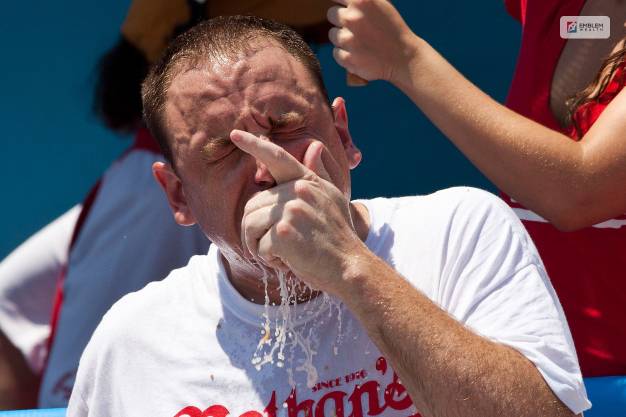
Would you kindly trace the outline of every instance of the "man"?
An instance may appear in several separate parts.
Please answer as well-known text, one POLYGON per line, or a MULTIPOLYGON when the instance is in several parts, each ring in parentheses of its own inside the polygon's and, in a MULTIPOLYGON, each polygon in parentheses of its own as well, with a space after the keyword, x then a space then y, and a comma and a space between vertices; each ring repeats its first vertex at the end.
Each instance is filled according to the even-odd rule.
POLYGON ((295 14, 285 6, 291 0, 213 0, 209 2, 180 0, 133 0, 126 15, 118 41, 100 60, 94 101, 96 113, 109 129, 124 134, 135 132, 134 144, 104 172, 84 204, 85 208, 75 207, 39 232, 0 262, 0 409, 66 407, 82 351, 105 312, 122 296, 166 275, 170 270, 185 265, 191 255, 207 253, 209 242, 198 228, 182 228, 172 220, 166 201, 150 170, 153 161, 162 159, 158 145, 142 125, 141 84, 151 63, 155 61, 175 34, 207 16, 250 13, 271 16, 293 26, 311 42, 317 42, 327 33, 326 11, 331 4, 330 0, 309 0, 295 14), (154 223, 161 224, 157 234, 154 229, 154 223))
POLYGON ((193 257, 186 267, 172 272, 169 277, 121 300, 106 314, 83 355, 67 415, 262 416, 432 415, 439 416, 570 416, 589 408, 567 324, 536 251, 518 220, 502 202, 484 192, 463 188, 445 190, 430 196, 350 202, 350 170, 358 165, 362 156, 351 140, 344 100, 337 98, 329 107, 317 59, 297 35, 282 25, 254 17, 229 17, 206 21, 175 40, 143 84, 144 117, 170 163, 155 163, 152 171, 168 197, 176 222, 185 225, 199 224, 213 245, 206 256, 193 257))

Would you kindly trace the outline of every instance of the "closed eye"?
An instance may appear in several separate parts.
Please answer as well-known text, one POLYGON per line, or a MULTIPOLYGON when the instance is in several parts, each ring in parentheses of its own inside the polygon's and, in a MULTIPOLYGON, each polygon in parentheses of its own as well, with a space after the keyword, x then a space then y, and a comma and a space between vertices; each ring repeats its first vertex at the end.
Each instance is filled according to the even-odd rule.
POLYGON ((284 140, 288 140, 293 138, 297 138, 301 137, 303 132, 304 132, 308 129, 305 126, 301 127, 293 128, 289 127, 281 129, 273 130, 270 135, 272 139, 277 141, 284 140))
POLYGON ((228 137, 217 137, 209 140, 203 147, 201 151, 202 156, 204 160, 210 163, 215 162, 226 157, 227 156, 237 149, 237 148, 228 137))
POLYGON ((272 130, 280 130, 291 127, 296 127, 303 126, 305 122, 305 117, 300 113, 293 111, 288 112, 282 113, 279 117, 275 119, 271 117, 269 119, 270 125, 272 130))

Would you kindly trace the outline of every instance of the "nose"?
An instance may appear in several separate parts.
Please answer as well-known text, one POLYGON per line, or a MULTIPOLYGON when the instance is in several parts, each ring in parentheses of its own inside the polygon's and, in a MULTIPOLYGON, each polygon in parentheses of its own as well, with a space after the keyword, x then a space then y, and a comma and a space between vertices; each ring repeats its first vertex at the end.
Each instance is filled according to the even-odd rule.
MULTIPOLYGON (((269 188, 275 186, 276 182, 274 178, 267 167, 262 161, 256 160, 256 168, 255 175, 254 179, 256 184, 264 188, 269 188)), ((270 140, 267 136, 263 135, 258 136, 263 140, 270 140)))
POLYGON ((275 186, 276 182, 274 178, 265 164, 258 160, 256 160, 256 170, 254 179, 256 184, 264 188, 269 188, 275 186))

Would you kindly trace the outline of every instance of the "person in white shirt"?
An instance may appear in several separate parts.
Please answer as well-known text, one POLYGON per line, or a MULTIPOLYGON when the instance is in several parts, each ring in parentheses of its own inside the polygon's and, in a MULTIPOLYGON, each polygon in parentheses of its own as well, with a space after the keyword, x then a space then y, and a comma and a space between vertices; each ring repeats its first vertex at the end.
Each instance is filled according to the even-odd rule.
POLYGON ((153 172, 166 194, 176 221, 183 225, 198 224, 213 244, 207 255, 193 257, 187 266, 117 302, 102 320, 82 356, 67 416, 155 415, 174 416, 418 416, 572 416, 589 408, 568 326, 538 254, 520 222, 505 204, 487 192, 458 187, 426 196, 350 201, 350 172, 362 158, 350 135, 345 102, 339 97, 329 105, 317 59, 297 34, 281 24, 247 15, 207 20, 174 40, 143 84, 144 115, 168 162, 155 162, 153 172))

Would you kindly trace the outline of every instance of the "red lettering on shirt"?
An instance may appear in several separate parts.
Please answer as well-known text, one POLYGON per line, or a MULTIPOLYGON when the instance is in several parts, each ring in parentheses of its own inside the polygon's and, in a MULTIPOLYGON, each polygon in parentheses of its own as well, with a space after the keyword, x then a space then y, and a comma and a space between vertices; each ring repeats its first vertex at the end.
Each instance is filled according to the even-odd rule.
MULTIPOLYGON (((381 388, 379 381, 373 379, 360 384, 355 385, 350 393, 340 389, 343 382, 347 383, 367 378, 368 374, 364 369, 351 373, 341 378, 337 378, 318 383, 312 388, 311 392, 318 392, 323 389, 330 389, 318 401, 308 398, 298 401, 297 389, 293 388, 283 403, 287 409, 287 417, 332 417, 324 413, 328 403, 333 405, 329 408, 334 411, 330 414, 334 417, 360 417, 381 415, 387 407, 399 411, 410 409, 413 405, 411 398, 395 372, 393 372, 392 382, 387 385, 380 396, 381 388), (348 402, 352 410, 349 416, 344 414, 348 402)), ((202 411, 194 406, 188 406, 179 411, 174 417, 227 417, 231 412, 223 405, 215 404, 202 411)), ((277 417, 276 392, 274 391, 263 412, 253 410, 245 412, 238 417, 277 417)), ((385 357, 380 357, 376 363, 376 370, 384 376, 389 368, 385 357)), ((407 417, 421 417, 419 413, 415 413, 407 417)))

